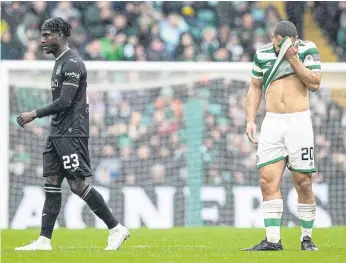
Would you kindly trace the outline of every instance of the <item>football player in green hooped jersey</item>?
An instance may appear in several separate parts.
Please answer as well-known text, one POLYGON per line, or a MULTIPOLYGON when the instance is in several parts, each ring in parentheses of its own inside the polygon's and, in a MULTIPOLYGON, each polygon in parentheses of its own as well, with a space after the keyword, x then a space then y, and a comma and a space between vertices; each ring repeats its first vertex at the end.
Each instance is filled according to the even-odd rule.
POLYGON ((293 180, 298 196, 298 212, 302 231, 300 239, 302 250, 314 251, 318 249, 312 241, 311 236, 316 210, 315 200, 312 188, 312 173, 316 171, 314 161, 314 138, 309 105, 309 91, 313 92, 319 89, 321 78, 321 64, 318 50, 314 42, 299 40, 295 25, 288 21, 280 21, 271 35, 271 43, 258 48, 254 57, 251 81, 247 96, 247 122, 246 133, 250 141, 257 144, 257 165, 260 175, 260 185, 263 197, 263 215, 266 232, 266 238, 258 244, 243 250, 250 251, 272 251, 283 250, 280 234, 280 223, 283 210, 283 202, 279 187, 281 178, 286 165, 292 172, 293 180), (266 115, 263 121, 258 142, 255 137, 256 131, 255 118, 260 104, 262 93, 265 95, 266 115))

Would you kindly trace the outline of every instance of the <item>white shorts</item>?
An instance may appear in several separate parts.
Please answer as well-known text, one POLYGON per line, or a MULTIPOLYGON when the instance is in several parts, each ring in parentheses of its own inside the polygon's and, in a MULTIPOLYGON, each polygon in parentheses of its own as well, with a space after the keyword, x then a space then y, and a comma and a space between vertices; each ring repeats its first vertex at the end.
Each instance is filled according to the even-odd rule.
POLYGON ((286 114, 267 113, 262 124, 258 145, 257 154, 257 169, 279 161, 283 159, 287 158, 287 168, 295 172, 309 173, 316 172, 314 161, 314 137, 310 110, 306 111, 286 114))

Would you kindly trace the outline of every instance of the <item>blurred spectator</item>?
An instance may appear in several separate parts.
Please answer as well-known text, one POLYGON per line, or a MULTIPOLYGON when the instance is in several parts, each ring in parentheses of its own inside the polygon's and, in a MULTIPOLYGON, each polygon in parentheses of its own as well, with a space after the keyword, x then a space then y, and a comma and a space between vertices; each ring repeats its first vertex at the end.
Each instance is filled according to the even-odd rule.
POLYGON ((61 2, 57 2, 57 6, 53 10, 51 14, 54 17, 60 17, 64 19, 64 20, 68 20, 72 18, 76 19, 80 19, 80 15, 81 16, 78 10, 72 6, 72 2, 66 1, 59 1, 61 2))
POLYGON ((151 171, 150 169, 152 179, 154 184, 157 183, 163 183, 165 181, 165 177, 166 171, 164 166, 160 164, 156 164, 152 166, 151 171))
POLYGON ((182 34, 181 34, 179 43, 176 49, 175 59, 181 61, 186 61, 186 57, 187 58, 192 61, 195 57, 197 53, 197 45, 196 45, 192 35, 190 33, 186 32, 182 34), (186 49, 190 49, 187 53, 190 54, 192 53, 194 55, 186 55, 186 50, 186 49))
POLYGON ((203 39, 201 43, 201 52, 209 57, 209 60, 212 60, 213 56, 215 52, 219 47, 219 41, 217 37, 217 33, 216 29, 211 27, 208 27, 203 30, 203 39))
POLYGON ((149 47, 147 51, 149 61, 163 61, 168 60, 167 58, 167 54, 164 43, 163 43, 161 39, 157 38, 154 38, 151 42, 149 47))
POLYGON ((175 13, 170 13, 167 17, 167 19, 162 20, 160 23, 160 35, 164 42, 165 41, 169 59, 173 59, 175 55, 175 50, 179 43, 180 36, 183 32, 187 31, 188 27, 186 23, 182 17, 175 13))
POLYGON ((285 3, 286 11, 288 18, 288 20, 295 24, 297 29, 298 35, 298 36, 300 39, 304 39, 303 31, 304 25, 304 16, 306 3, 302 1, 298 1, 294 2, 292 1, 288 1, 286 2, 285 3))
POLYGON ((312 12, 315 18, 319 25, 323 30, 324 34, 329 38, 331 44, 336 45, 336 50, 339 57, 341 61, 346 61, 346 1, 318 1, 316 2, 311 2, 310 8, 312 8, 312 12))
MULTIPOLYGON (((1 42, 0 47, 1 45, 1 59, 5 60, 8 59, 17 59, 21 58, 21 52, 17 49, 12 46, 11 39, 11 35, 10 31, 6 29, 7 30, 1 33, 1 39, 0 37, 1 42)), ((32 59, 35 60, 36 58, 32 59)))
POLYGON ((275 8, 276 7, 270 6, 266 11, 266 28, 267 32, 273 32, 275 28, 275 26, 280 20, 280 16, 278 12, 275 8))
POLYGON ((238 38, 237 34, 231 34, 230 38, 229 36, 229 41, 227 45, 227 49, 231 52, 232 56, 232 60, 235 61, 239 61, 242 54, 243 54, 244 50, 242 45, 241 45, 239 37, 238 38))

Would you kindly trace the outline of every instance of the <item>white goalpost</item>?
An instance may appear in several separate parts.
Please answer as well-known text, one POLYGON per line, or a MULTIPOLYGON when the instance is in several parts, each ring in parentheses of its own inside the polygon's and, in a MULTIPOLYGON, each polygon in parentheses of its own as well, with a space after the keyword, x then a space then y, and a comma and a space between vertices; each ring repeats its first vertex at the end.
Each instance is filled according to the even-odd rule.
MULTIPOLYGON (((94 175, 90 183, 98 187, 112 209, 125 224, 131 228, 146 226, 150 228, 168 228, 176 226, 193 226, 226 225, 237 227, 262 227, 262 216, 258 209, 261 201, 256 175, 255 148, 248 143, 244 135, 244 100, 250 78, 252 63, 173 62, 115 62, 87 61, 86 66, 88 73, 88 90, 90 102, 90 153, 94 175)), ((29 227, 39 227, 42 197, 42 153, 49 126, 49 118, 36 120, 24 129, 15 124, 15 117, 22 112, 51 103, 50 80, 54 61, 1 61, 1 83, 0 110, 2 125, 0 129, 1 205, 1 228, 23 229, 29 227)), ((320 92, 311 93, 310 102, 316 134, 316 157, 316 162, 320 169, 315 178, 314 188, 318 201, 318 212, 320 216, 315 223, 317 227, 328 227, 334 225, 346 225, 346 186, 342 179, 346 173, 346 130, 346 63, 322 63, 323 74, 320 92)), ((105 227, 92 216, 83 210, 83 203, 73 197, 65 186, 63 196, 63 205, 58 220, 58 225, 72 228, 105 227)), ((296 225, 298 221, 295 209, 296 198, 289 180, 284 179, 282 190, 288 211, 284 211, 283 224, 289 226, 296 225)), ((257 122, 261 123, 264 113, 262 104, 257 122)))

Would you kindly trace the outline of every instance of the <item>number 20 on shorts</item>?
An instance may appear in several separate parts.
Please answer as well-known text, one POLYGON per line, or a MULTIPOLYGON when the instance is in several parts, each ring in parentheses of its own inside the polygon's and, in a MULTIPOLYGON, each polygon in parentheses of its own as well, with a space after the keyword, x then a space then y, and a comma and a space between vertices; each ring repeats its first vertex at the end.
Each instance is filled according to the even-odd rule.
POLYGON ((301 159, 304 160, 311 160, 315 159, 313 157, 314 154, 313 153, 314 147, 309 147, 311 148, 306 147, 301 149, 302 151, 301 159))

